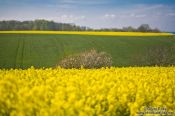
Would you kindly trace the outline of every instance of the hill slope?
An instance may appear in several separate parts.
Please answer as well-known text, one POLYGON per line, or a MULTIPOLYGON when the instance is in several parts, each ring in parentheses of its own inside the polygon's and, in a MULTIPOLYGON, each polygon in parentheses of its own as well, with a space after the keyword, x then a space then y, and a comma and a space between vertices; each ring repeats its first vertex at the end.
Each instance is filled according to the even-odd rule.
POLYGON ((113 66, 126 66, 145 65, 149 65, 146 59, 146 55, 149 48, 153 49, 161 46, 169 48, 169 47, 174 46, 175 40, 172 36, 166 36, 144 37, 140 37, 118 36, 110 36, 76 35, 54 35, 34 34, 0 34, 0 68, 27 68, 31 66, 40 67, 54 67, 60 60, 66 56, 71 54, 75 54, 81 52, 94 48, 100 51, 104 51, 112 55, 113 61, 113 66))

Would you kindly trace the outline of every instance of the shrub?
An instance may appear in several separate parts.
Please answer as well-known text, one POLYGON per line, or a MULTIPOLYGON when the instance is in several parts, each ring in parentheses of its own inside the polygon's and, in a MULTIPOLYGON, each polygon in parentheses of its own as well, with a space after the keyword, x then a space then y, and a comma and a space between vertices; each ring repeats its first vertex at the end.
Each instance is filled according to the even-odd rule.
POLYGON ((132 55, 133 62, 135 66, 174 66, 175 64, 175 47, 174 45, 168 46, 158 45, 157 47, 156 45, 145 49, 145 53, 144 54, 139 51, 135 54, 132 55))
POLYGON ((87 68, 94 68, 109 67, 112 65, 112 59, 110 55, 105 52, 97 52, 96 50, 92 49, 92 50, 84 52, 85 53, 81 53, 76 55, 69 56, 60 61, 58 65, 59 66, 63 68, 82 68, 80 67, 87 68))
POLYGON ((147 59, 149 63, 149 65, 151 65, 156 66, 154 65, 161 66, 165 66, 174 65, 175 63, 174 53, 175 51, 174 46, 169 47, 165 46, 156 46, 152 48, 150 48, 148 49, 147 54, 147 59))

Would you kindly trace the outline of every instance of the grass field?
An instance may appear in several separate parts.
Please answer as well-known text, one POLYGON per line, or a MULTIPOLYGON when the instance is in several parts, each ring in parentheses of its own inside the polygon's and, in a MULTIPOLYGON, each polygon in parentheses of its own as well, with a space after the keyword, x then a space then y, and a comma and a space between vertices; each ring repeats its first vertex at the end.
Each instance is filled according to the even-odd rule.
MULTIPOLYGON (((60 60, 66 56, 71 54, 75 54, 81 52, 94 48, 100 51, 104 51, 112 55, 113 61, 113 66, 133 66, 137 65, 136 59, 144 59, 146 53, 148 48, 151 48, 157 46, 173 46, 175 42, 175 38, 172 36, 109 36, 83 35, 79 35, 45 34, 9 34, 0 34, 0 68, 27 68, 31 66, 34 66, 39 68, 44 67, 54 67, 60 60)), ((147 65, 147 61, 141 60, 143 61, 137 61, 142 65, 147 65)))

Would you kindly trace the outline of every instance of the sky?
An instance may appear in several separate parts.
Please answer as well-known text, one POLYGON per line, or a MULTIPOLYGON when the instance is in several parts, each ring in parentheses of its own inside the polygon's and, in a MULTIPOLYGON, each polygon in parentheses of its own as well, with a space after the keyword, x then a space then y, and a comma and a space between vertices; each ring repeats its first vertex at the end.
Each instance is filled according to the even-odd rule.
POLYGON ((52 20, 56 22, 69 23, 73 23, 77 25, 83 26, 87 26, 93 28, 120 28, 130 26, 137 27, 142 24, 149 24, 153 28, 158 28, 163 31, 175 32, 175 0, 0 0, 0 20, 21 20, 19 21, 30 20, 41 19, 52 20))

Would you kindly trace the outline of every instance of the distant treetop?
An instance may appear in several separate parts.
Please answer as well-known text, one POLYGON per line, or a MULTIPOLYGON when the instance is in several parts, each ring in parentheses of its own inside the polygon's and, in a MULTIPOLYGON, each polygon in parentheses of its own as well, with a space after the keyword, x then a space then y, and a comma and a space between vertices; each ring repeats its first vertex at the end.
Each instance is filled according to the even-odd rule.
POLYGON ((1 31, 10 30, 45 30, 62 31, 107 31, 124 32, 160 32, 160 30, 156 28, 154 29, 153 29, 147 24, 143 24, 136 28, 130 26, 126 27, 121 28, 123 29, 115 28, 107 28, 95 29, 89 28, 85 26, 78 26, 74 24, 66 23, 57 23, 53 21, 49 21, 45 20, 41 19, 43 20, 26 21, 20 21, 12 20, 4 21, 0 21, 0 29, 1 31))

